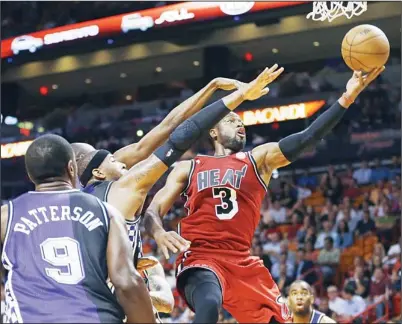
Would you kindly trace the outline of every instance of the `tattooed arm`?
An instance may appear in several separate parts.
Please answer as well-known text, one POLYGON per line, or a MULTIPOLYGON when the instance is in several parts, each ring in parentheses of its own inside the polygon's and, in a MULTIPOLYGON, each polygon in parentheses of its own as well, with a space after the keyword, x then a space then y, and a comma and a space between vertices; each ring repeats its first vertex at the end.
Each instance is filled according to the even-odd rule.
POLYGON ((173 309, 174 305, 174 299, 171 288, 169 284, 166 280, 164 272, 162 265, 158 262, 155 266, 147 270, 146 271, 148 276, 149 290, 151 298, 152 303, 155 308, 158 312, 167 313, 171 313, 173 309))

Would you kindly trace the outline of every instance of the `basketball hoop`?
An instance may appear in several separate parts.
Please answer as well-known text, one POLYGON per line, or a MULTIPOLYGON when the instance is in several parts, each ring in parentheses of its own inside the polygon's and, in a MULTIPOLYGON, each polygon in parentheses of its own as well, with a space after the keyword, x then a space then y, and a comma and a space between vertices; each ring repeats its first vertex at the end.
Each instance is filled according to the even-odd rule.
POLYGON ((337 18, 341 16, 346 16, 349 20, 354 16, 358 16, 367 10, 367 1, 352 1, 345 3, 341 1, 314 1, 313 4, 313 11, 307 15, 307 19, 311 19, 315 21, 325 21, 326 19, 330 22, 337 18))

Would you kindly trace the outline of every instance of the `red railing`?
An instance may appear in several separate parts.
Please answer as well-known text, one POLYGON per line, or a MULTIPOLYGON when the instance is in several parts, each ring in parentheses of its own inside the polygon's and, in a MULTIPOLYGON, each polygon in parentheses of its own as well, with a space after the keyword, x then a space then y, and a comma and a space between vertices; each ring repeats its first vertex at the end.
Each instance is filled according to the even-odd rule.
POLYGON ((364 324, 369 323, 381 323, 386 322, 389 318, 389 302, 387 298, 383 297, 381 300, 369 306, 362 312, 351 319, 346 321, 340 320, 337 322, 342 323, 351 323, 355 320, 357 319, 361 319, 360 323, 364 324), (381 318, 376 318, 376 307, 380 304, 384 304, 384 314, 381 318))

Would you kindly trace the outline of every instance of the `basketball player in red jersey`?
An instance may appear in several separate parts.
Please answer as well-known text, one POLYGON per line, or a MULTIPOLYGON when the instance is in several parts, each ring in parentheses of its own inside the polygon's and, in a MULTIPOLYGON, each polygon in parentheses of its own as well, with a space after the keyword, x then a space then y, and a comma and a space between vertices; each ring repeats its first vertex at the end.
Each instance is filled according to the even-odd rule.
POLYGON ((346 91, 335 104, 319 117, 305 131, 288 136, 277 143, 269 143, 259 146, 248 152, 241 152, 246 142, 245 130, 242 121, 235 113, 230 113, 208 132, 214 142, 215 156, 197 156, 191 161, 185 161, 178 163, 169 176, 165 186, 157 193, 145 214, 145 228, 154 238, 164 254, 168 256, 168 249, 176 253, 183 249, 182 238, 191 242, 191 246, 177 257, 177 288, 195 313, 194 323, 216 323, 221 305, 240 322, 285 322, 290 318, 287 306, 282 302, 280 293, 268 270, 263 265, 263 261, 250 255, 251 242, 256 228, 260 220, 260 207, 273 170, 287 165, 294 161, 307 149, 316 143, 332 130, 361 91, 385 69, 379 68, 364 76, 356 71, 346 86, 346 91), (181 221, 179 234, 164 231, 161 221, 181 192, 187 199, 186 206, 190 214, 181 221))

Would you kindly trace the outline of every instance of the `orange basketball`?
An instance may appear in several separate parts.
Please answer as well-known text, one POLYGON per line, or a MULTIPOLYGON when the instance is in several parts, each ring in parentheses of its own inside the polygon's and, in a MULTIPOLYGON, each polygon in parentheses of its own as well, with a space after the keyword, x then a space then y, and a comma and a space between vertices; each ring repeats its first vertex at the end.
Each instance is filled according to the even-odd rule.
POLYGON ((341 47, 342 56, 345 62, 350 69, 358 71, 369 72, 375 68, 385 65, 388 59, 390 51, 390 47, 388 39, 382 30, 373 25, 363 24, 365 25, 360 25, 353 28, 346 34, 342 42, 342 49, 341 47))

